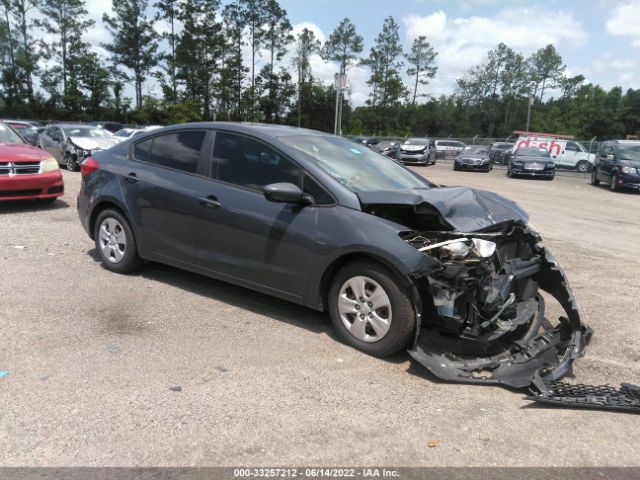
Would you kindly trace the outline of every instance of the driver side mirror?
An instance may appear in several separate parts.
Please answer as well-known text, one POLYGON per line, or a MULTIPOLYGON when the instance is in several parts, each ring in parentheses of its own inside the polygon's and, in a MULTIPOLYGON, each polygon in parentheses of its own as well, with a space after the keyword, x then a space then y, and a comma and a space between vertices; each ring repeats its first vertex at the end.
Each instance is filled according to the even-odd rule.
POLYGON ((314 201, 310 194, 305 194, 298 186, 291 183, 287 182, 285 183, 276 183, 268 185, 264 187, 264 195, 266 199, 273 202, 290 203, 313 204, 314 201))

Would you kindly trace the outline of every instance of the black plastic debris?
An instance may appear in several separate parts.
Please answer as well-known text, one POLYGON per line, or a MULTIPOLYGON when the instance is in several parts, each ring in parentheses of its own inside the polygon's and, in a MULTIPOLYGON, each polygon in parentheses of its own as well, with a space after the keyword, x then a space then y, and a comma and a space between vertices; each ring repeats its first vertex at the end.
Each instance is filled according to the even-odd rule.
POLYGON ((640 413, 640 387, 635 385, 625 383, 621 385, 620 390, 608 385, 596 385, 572 384, 557 381, 546 385, 543 391, 532 391, 532 395, 526 398, 537 402, 565 407, 571 407, 606 410, 616 410, 636 413, 640 413))

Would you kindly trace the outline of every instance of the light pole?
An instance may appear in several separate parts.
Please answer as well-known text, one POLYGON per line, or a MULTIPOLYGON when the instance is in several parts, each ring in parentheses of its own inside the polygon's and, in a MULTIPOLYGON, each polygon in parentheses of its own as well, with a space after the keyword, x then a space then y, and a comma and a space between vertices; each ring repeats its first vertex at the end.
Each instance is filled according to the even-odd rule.
POLYGON ((533 94, 532 89, 533 91, 533 85, 530 85, 529 91, 528 102, 527 116, 526 125, 525 131, 529 132, 530 124, 531 109, 533 102, 533 94))
POLYGON ((334 76, 334 86, 336 90, 335 120, 334 129, 334 135, 341 135, 342 105, 342 94, 345 89, 346 91, 346 74, 342 73, 336 73, 334 76))

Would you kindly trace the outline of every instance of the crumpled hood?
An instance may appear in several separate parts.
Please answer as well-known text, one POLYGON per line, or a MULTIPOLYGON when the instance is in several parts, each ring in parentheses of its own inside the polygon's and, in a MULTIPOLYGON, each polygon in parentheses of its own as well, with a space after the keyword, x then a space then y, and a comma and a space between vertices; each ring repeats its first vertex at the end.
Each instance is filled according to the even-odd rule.
POLYGON ((107 149, 119 143, 117 139, 113 138, 105 137, 79 137, 73 136, 68 139, 76 146, 85 150, 91 150, 89 151, 107 149))
POLYGON ((454 229, 461 232, 472 232, 488 228, 504 222, 515 221, 528 223, 528 214, 516 203, 495 193, 466 187, 435 187, 429 189, 419 190, 364 192, 357 193, 362 205, 399 205, 413 206, 417 212, 420 206, 426 204, 436 209, 444 220, 454 229))

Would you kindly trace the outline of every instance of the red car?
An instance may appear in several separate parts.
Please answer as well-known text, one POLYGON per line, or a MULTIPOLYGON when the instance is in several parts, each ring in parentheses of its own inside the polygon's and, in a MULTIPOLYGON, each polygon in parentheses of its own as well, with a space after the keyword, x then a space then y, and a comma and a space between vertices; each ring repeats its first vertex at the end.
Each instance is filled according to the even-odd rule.
POLYGON ((64 185, 57 161, 47 152, 27 144, 17 133, 4 123, 0 123, 0 201, 13 200, 36 199, 41 202, 48 203, 55 201, 58 196, 64 195, 64 185))

